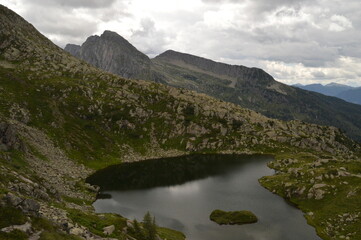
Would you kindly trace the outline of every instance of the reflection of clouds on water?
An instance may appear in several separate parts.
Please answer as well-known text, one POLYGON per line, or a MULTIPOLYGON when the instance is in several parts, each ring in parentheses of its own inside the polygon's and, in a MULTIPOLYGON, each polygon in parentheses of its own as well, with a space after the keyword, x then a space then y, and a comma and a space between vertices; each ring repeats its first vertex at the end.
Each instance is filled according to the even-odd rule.
POLYGON ((292 240, 282 235, 281 226, 277 225, 268 226, 256 224, 250 225, 219 225, 215 223, 213 224, 196 224, 193 228, 197 230, 197 234, 202 233, 202 237, 210 236, 207 238, 214 238, 218 236, 218 239, 232 239, 253 240, 268 240, 272 239, 285 240, 292 240), (235 229, 239 229, 236 233, 233 231, 231 231, 235 229))
POLYGON ((204 232, 213 231, 211 230, 215 230, 218 228, 214 225, 201 224, 197 224, 193 227, 199 231, 204 232))
POLYGON ((184 184, 180 186, 179 185, 175 186, 166 187, 169 194, 174 195, 178 195, 191 194, 198 193, 200 189, 200 185, 198 181, 194 181, 196 182, 192 182, 184 184))
POLYGON ((166 224, 166 226, 173 229, 177 229, 179 231, 184 231, 186 228, 186 226, 180 221, 174 218, 170 218, 165 216, 161 216, 157 215, 157 219, 158 223, 165 223, 163 224, 159 224, 162 225, 166 224))
POLYGON ((98 200, 92 205, 96 208, 97 212, 114 212, 118 213, 122 215, 132 215, 137 211, 133 208, 125 206, 117 199, 107 199, 105 200, 98 200))

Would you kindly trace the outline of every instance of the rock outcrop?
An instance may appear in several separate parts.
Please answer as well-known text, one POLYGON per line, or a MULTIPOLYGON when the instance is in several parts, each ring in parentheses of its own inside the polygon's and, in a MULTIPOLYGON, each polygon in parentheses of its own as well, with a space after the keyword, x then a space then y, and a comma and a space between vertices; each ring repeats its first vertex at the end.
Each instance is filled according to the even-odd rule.
POLYGON ((72 44, 68 44, 65 49, 67 51, 73 55, 95 66, 104 70, 121 76, 126 78, 141 79, 147 79, 150 75, 150 59, 144 54, 140 52, 126 40, 115 32, 106 31, 100 36, 91 36, 80 46, 72 44))

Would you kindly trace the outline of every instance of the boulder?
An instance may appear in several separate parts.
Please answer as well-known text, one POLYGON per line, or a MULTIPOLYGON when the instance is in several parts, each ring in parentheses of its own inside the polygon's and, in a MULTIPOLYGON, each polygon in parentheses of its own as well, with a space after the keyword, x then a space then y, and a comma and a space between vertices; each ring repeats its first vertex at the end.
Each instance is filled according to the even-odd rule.
POLYGON ((27 213, 33 214, 34 215, 38 215, 40 208, 40 204, 36 201, 32 199, 24 199, 26 200, 22 201, 21 205, 20 205, 22 210, 27 213))
POLYGON ((324 198, 324 195, 326 192, 320 189, 316 189, 314 193, 314 196, 316 200, 320 200, 324 198))
POLYGON ((74 234, 72 235, 80 236, 84 234, 84 230, 83 229, 78 227, 73 227, 75 228, 71 228, 69 231, 69 234, 74 234))
POLYGON ((17 206, 23 201, 21 198, 11 193, 9 193, 5 196, 4 200, 5 198, 5 201, 11 205, 16 207, 17 206))
POLYGON ((15 230, 19 230, 21 231, 29 234, 32 233, 32 226, 30 222, 26 222, 25 224, 21 225, 15 225, 11 226, 1 229, 2 232, 7 232, 7 233, 11 232, 15 230))
POLYGON ((103 233, 106 235, 111 235, 114 231, 115 230, 115 226, 113 225, 108 226, 103 228, 103 233))

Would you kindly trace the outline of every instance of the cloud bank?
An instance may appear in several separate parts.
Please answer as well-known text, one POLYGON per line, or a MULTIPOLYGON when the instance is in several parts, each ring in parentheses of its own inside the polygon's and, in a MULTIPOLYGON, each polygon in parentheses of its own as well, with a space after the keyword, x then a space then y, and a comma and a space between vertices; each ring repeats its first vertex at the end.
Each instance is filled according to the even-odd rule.
POLYGON ((152 57, 168 49, 172 49, 197 55, 232 64, 263 68, 278 80, 289 84, 298 83, 322 83, 337 82, 361 87, 361 17, 361 6, 358 0, 273 0, 185 0, 181 1, 171 0, 107 0, 103 1, 89 0, 0 0, 0 3, 19 13, 59 46, 64 47, 66 43, 82 44, 88 36, 101 33, 105 30, 114 30, 126 38, 140 50, 152 57))

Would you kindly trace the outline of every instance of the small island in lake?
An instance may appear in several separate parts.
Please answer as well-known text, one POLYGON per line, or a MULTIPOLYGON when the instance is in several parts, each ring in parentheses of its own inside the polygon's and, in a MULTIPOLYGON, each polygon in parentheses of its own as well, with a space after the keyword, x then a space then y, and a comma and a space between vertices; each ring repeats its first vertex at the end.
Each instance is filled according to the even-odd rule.
POLYGON ((246 224, 255 223, 259 220, 258 219, 252 212, 248 211, 230 211, 228 212, 220 210, 214 210, 211 214, 209 219, 221 225, 239 225, 246 224))

